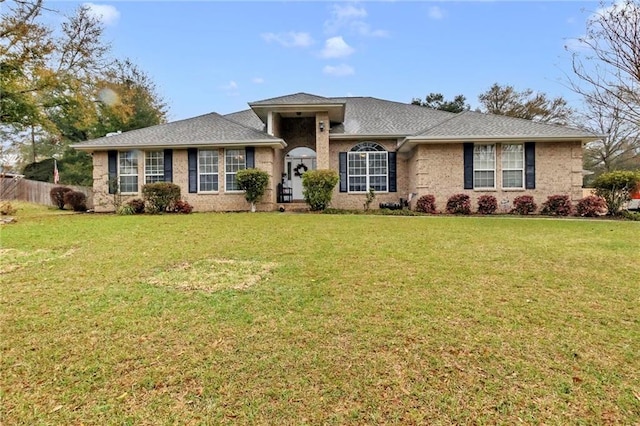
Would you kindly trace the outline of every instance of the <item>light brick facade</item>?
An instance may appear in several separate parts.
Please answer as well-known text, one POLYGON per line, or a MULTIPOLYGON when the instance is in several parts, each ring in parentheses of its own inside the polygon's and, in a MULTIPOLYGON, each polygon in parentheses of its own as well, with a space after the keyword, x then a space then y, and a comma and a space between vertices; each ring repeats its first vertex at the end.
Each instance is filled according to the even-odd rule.
MULTIPOLYGON (((478 197, 485 194, 493 195, 504 208, 510 208, 514 198, 520 195, 532 195, 539 206, 551 195, 569 195, 574 202, 582 198, 582 143, 598 138, 577 130, 506 117, 469 112, 454 114, 371 98, 326 98, 300 93, 250 104, 252 109, 223 117, 214 113, 177 122, 134 131, 77 145, 93 155, 94 201, 96 211, 113 211, 117 205, 133 198, 142 198, 140 191, 144 182, 145 150, 171 150, 172 167, 170 171, 174 183, 180 186, 183 199, 192 205, 195 211, 246 211, 250 207, 241 191, 225 192, 225 147, 252 148, 255 167, 270 174, 268 190, 256 209, 263 211, 278 210, 278 185, 282 180, 288 153, 297 148, 309 148, 315 151, 317 168, 340 171, 340 153, 348 153, 360 142, 371 142, 381 145, 388 153, 395 153, 395 181, 390 173, 393 155, 389 157, 387 176, 389 190, 395 185, 396 192, 378 192, 371 208, 377 208, 380 203, 397 202, 413 194, 412 208, 419 196, 430 194, 435 196, 438 209, 443 211, 450 196, 461 193, 469 195, 475 211, 478 197), (535 143, 535 189, 504 189, 502 183, 502 144, 524 144, 523 140, 535 143), (465 174, 464 143, 481 142, 495 145, 494 189, 465 189, 465 174), (138 155, 138 194, 108 195, 109 164, 108 150, 133 151, 138 155), (189 193, 189 176, 193 184, 199 172, 189 169, 188 147, 218 151, 218 192, 189 193)), ((362 209, 367 193, 341 192, 339 185, 335 188, 331 207, 345 209, 362 209)), ((367 174, 366 183, 373 177, 367 174)), ((467 183, 470 175, 467 167, 467 183)))

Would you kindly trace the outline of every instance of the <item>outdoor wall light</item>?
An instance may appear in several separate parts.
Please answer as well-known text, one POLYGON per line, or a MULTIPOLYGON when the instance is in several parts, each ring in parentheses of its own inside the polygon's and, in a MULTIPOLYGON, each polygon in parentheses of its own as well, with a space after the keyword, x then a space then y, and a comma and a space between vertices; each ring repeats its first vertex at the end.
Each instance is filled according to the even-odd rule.
POLYGON ((322 122, 321 120, 319 123, 319 128, 320 132, 323 132, 325 127, 324 124, 323 120, 322 122))

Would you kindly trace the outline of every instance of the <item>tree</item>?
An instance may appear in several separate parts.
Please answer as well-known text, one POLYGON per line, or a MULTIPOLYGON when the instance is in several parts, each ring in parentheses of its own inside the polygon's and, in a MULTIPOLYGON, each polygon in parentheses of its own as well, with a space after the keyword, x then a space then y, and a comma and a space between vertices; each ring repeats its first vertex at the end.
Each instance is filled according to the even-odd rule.
POLYGON ((608 5, 601 3, 601 8, 591 15, 587 22, 586 34, 579 38, 580 48, 572 52, 573 70, 575 77, 570 83, 573 89, 591 103, 611 107, 622 107, 625 119, 637 124, 640 120, 640 5, 634 0, 621 0, 608 5))
POLYGON ((520 91, 515 90, 513 86, 501 86, 495 82, 486 92, 479 95, 478 98, 482 106, 480 110, 487 113, 527 119, 539 122, 566 125, 572 115, 573 111, 562 97, 558 97, 551 99, 544 93, 535 93, 532 89, 527 89, 520 91))
POLYGON ((264 196, 269 180, 269 175, 264 171, 253 168, 238 171, 236 176, 237 182, 240 188, 245 191, 245 199, 251 204, 251 212, 256 212, 256 203, 264 196))
POLYGON ((591 15, 587 22, 586 34, 579 39, 580 48, 572 52, 572 58, 574 77, 569 83, 574 91, 583 96, 586 105, 585 120, 586 127, 597 133, 608 135, 604 140, 589 144, 585 153, 585 168, 598 173, 621 169, 640 169, 640 130, 638 126, 640 119, 640 5, 636 2, 628 0, 614 2, 608 6, 601 2, 601 8, 591 15))
POLYGON ((631 194, 640 187, 640 172, 626 171, 613 171, 615 172, 604 173, 594 180, 593 184, 596 189, 596 194, 604 199, 608 210, 607 215, 618 215, 623 205, 630 200, 631 194))
POLYGON ((470 109, 470 106, 466 102, 466 98, 462 95, 458 95, 454 97, 453 101, 446 101, 441 93, 431 93, 425 97, 425 101, 421 101, 419 98, 414 98, 411 103, 417 105, 433 109, 457 113, 470 109))
POLYGON ((584 157, 584 168, 593 172, 595 177, 602 173, 623 169, 633 169, 640 168, 640 128, 624 119, 624 106, 617 104, 615 100, 611 100, 610 106, 602 103, 596 103, 586 98, 586 108, 582 115, 582 126, 595 134, 603 135, 603 139, 589 143, 585 148, 584 157))

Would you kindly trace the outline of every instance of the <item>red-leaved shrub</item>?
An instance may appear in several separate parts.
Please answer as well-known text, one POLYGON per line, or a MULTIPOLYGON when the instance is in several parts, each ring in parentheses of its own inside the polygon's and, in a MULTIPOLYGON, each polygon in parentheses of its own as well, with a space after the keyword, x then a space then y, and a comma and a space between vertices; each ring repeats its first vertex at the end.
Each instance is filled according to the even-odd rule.
POLYGON ((606 202, 600 197, 593 195, 582 198, 577 204, 576 207, 576 215, 583 217, 596 217, 605 214, 607 210, 606 206, 606 202))
POLYGON ((179 200, 172 204, 171 208, 171 212, 187 214, 191 213, 194 207, 187 202, 183 200, 179 200))
POLYGON ((467 215, 471 213, 471 206, 470 197, 465 194, 455 194, 449 198, 447 202, 446 209, 447 213, 454 214, 463 214, 467 215))
POLYGON ((542 204, 541 214, 545 215, 560 216, 567 216, 571 214, 573 210, 573 207, 569 195, 553 195, 548 197, 546 201, 542 204))
POLYGON ((435 196, 430 194, 422 196, 417 200, 415 210, 419 212, 431 214, 435 214, 437 213, 435 201, 435 196))
POLYGON ((497 209, 498 205, 497 200, 494 196, 490 195, 483 195, 478 198, 478 213, 484 215, 494 214, 497 209))
POLYGON ((537 207, 532 196, 528 195, 523 195, 515 198, 513 202, 513 207, 511 211, 512 214, 516 214, 525 215, 532 213, 536 211, 537 207))

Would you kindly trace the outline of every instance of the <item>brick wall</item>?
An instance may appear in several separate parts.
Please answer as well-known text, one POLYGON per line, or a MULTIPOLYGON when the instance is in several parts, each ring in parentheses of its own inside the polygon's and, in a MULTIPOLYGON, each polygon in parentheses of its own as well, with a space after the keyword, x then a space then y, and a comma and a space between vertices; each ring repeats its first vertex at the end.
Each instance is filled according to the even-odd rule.
POLYGON ((582 197, 582 147, 580 142, 536 142, 536 188, 532 190, 501 189, 501 150, 498 144, 496 151, 496 190, 464 190, 463 159, 463 144, 440 144, 418 145, 413 152, 411 173, 414 178, 415 190, 419 195, 432 194, 436 197, 438 209, 445 210, 447 199, 453 194, 462 193, 469 195, 472 201, 472 210, 476 210, 478 197, 487 194, 495 196, 499 203, 503 200, 510 203, 519 195, 532 195, 539 206, 545 201, 549 195, 568 194, 575 203, 582 197))

